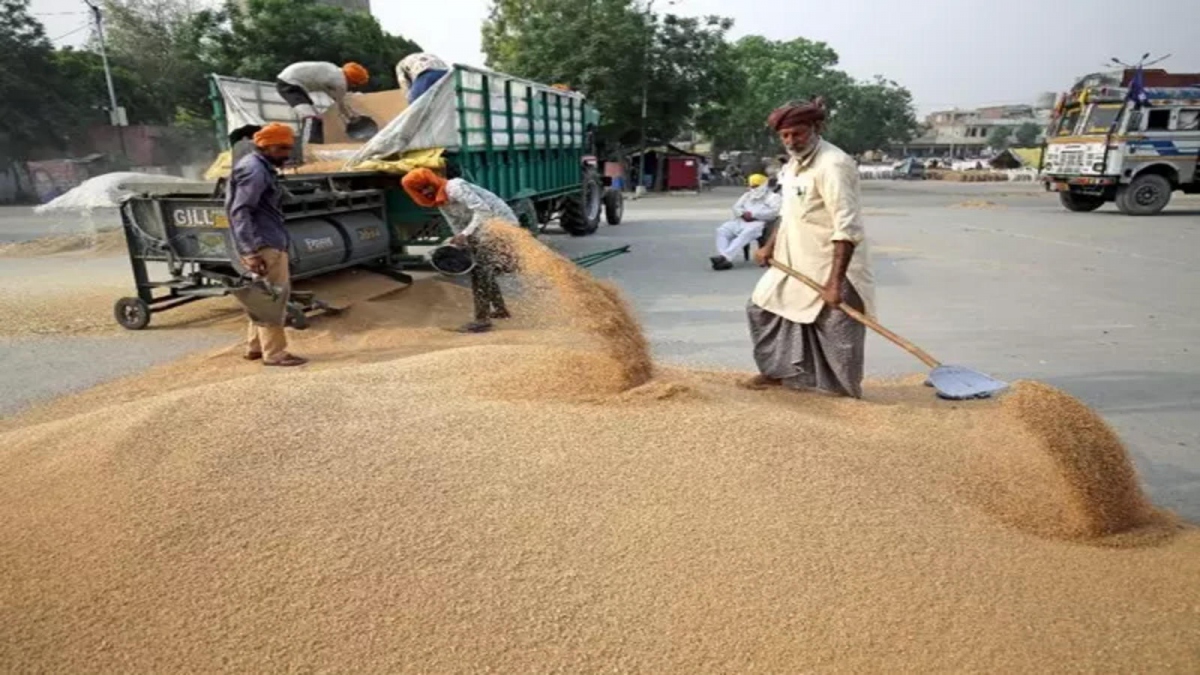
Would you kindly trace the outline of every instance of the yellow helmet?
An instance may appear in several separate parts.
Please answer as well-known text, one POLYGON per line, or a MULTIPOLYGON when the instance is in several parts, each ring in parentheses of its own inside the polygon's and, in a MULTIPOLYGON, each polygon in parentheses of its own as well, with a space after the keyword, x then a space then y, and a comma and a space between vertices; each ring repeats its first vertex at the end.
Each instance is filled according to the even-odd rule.
POLYGON ((768 177, 765 175, 756 173, 749 176, 748 179, 748 185, 753 188, 760 187, 768 182, 768 177))

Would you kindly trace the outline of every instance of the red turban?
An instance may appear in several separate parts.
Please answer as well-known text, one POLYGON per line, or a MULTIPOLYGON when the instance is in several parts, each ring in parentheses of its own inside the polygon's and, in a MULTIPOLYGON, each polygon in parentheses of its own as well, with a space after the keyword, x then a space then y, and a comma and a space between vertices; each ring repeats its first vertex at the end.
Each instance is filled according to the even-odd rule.
POLYGON ((826 112, 823 97, 817 97, 811 101, 805 102, 790 102, 778 108, 769 115, 767 122, 768 126, 777 131, 806 124, 813 125, 820 125, 826 118, 826 112))
POLYGON ((447 201, 446 188, 446 180, 431 170, 423 167, 408 172, 401 181, 401 185, 416 204, 425 208, 430 208, 444 205, 447 201), (428 199, 422 192, 429 187, 436 188, 436 197, 432 200, 428 199))

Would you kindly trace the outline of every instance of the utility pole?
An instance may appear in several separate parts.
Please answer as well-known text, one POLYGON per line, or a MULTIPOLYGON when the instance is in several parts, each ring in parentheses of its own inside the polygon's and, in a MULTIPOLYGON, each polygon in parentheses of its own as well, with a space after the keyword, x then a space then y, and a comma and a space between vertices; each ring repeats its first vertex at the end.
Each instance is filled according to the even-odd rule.
POLYGON ((647 189, 645 185, 645 173, 647 146, 647 135, 646 128, 647 124, 650 59, 650 52, 657 23, 653 13, 653 7, 655 0, 649 0, 647 8, 646 15, 651 24, 651 28, 647 36, 643 56, 643 89, 642 93, 640 131, 641 147, 639 158, 638 183, 635 188, 635 195, 642 195, 647 189))
POLYGON ((118 104, 110 67, 106 51, 106 41, 103 24, 102 9, 96 0, 84 0, 93 14, 104 72, 110 101, 110 124, 116 128, 122 154, 127 161, 128 154, 125 144, 122 127, 127 123, 123 111, 118 104))
POLYGON ((111 71, 106 52, 106 44, 101 7, 93 0, 84 0, 92 12, 96 27, 103 67, 110 100, 110 120, 113 126, 122 126, 111 71))

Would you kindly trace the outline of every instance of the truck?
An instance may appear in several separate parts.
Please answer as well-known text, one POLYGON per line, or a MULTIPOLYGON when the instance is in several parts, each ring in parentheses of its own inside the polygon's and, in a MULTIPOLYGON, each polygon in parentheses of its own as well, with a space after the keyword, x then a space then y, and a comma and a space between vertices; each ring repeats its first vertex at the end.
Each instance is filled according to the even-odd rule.
MULTIPOLYGON (((613 185, 596 153, 599 114, 581 93, 471 66, 454 64, 447 76, 394 119, 376 120, 383 128, 356 153, 342 156, 351 164, 367 160, 438 150, 446 172, 485 187, 509 202, 525 227, 538 234, 554 220, 571 236, 587 236, 596 232, 603 217, 611 226, 620 224, 624 212, 623 193, 613 185)), ((326 175, 333 186, 351 189, 379 188, 385 191, 388 224, 394 236, 394 246, 404 249, 434 244, 449 233, 436 210, 418 208, 399 187, 398 174, 338 167, 326 175)), ((272 83, 211 75, 210 88, 217 138, 222 150, 230 150, 230 131, 249 123, 284 122, 299 132, 299 123, 272 83)))
MULTIPOLYGON (((595 232, 603 215, 611 226, 622 222, 623 196, 607 177, 595 151, 599 115, 581 93, 459 64, 404 111, 379 120, 381 128, 365 143, 324 144, 293 152, 302 165, 282 172, 284 225, 290 234, 289 269, 294 281, 353 267, 371 270, 411 284, 407 269, 428 267, 428 260, 413 249, 438 246, 451 234, 439 211, 417 206, 399 184, 403 173, 417 166, 432 166, 487 188, 510 203, 522 226, 537 235, 554 218, 569 235, 584 236, 595 232)), ((271 83, 212 75, 210 80, 218 143, 224 151, 210 169, 207 182, 142 190, 120 206, 136 294, 115 301, 114 318, 130 331, 146 328, 154 314, 202 299, 240 293, 253 283, 233 247, 224 206, 224 178, 245 131, 275 121, 299 128, 299 122, 271 83), (151 267, 166 267, 167 275, 154 279, 151 267)), ((296 294, 287 307, 288 325, 302 329, 307 312, 331 309, 310 294, 296 294)), ((574 259, 586 267, 629 251, 628 246, 574 259)), ((396 92, 382 92, 393 99, 392 110, 405 107, 396 92)))
POLYGON ((1120 81, 1094 77, 1083 80, 1060 97, 1047 132, 1040 168, 1046 191, 1057 192, 1063 208, 1076 212, 1093 211, 1112 201, 1123 214, 1139 216, 1158 214, 1169 204, 1173 192, 1200 194, 1200 75, 1172 75, 1127 71, 1120 81), (1157 82, 1167 82, 1173 86, 1157 86, 1157 82))

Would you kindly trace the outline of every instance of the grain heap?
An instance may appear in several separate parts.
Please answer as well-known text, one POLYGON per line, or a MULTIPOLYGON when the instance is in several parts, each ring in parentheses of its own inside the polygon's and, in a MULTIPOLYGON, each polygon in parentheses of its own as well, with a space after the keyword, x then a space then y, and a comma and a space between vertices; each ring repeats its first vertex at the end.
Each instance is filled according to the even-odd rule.
MULTIPOLYGON (((785 672, 870 669, 1023 672, 1061 669, 1194 672, 1200 584, 1200 535, 1146 506, 1116 438, 1073 399, 1041 385, 1020 382, 1003 402, 952 403, 934 400, 919 379, 871 384, 865 402, 739 389, 736 375, 659 368, 650 384, 624 392, 649 365, 631 367, 610 343, 585 349, 577 331, 545 330, 539 307, 518 303, 516 324, 488 335, 462 336, 441 330, 470 306, 464 290, 431 280, 353 307, 344 318, 296 335, 296 351, 316 357, 312 367, 284 375, 241 362, 235 349, 205 353, 0 424, 0 661, 15 671, 194 671, 233 670, 785 672)), ((612 292, 570 288, 553 292, 596 314, 621 308, 612 292)), ((638 352, 624 316, 574 318, 638 352)), ((525 274, 551 264, 524 250, 519 259, 525 274)), ((560 270, 572 284, 588 280, 560 270)))

